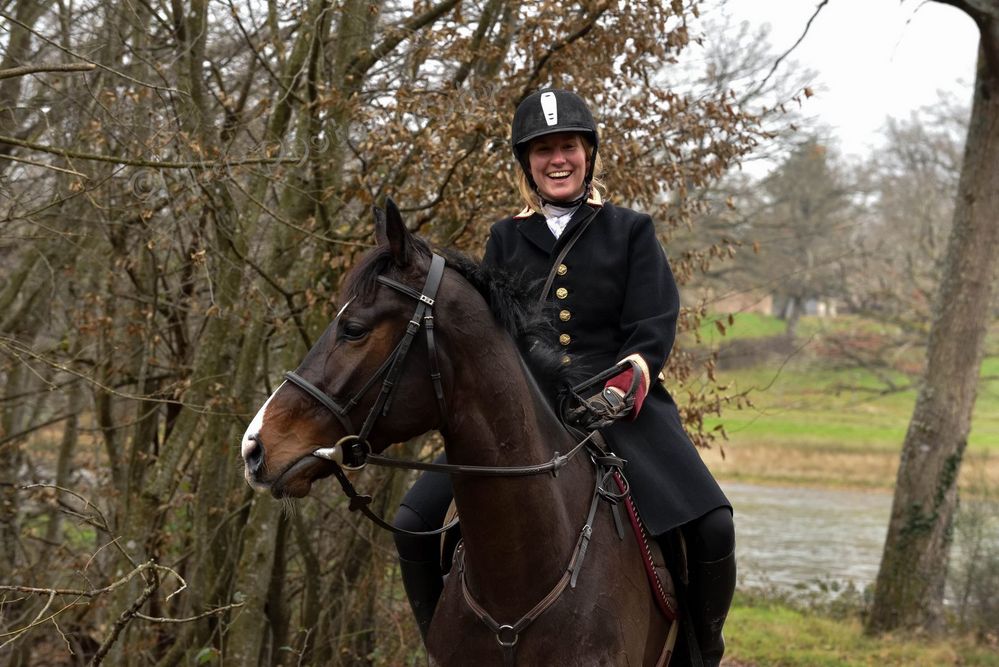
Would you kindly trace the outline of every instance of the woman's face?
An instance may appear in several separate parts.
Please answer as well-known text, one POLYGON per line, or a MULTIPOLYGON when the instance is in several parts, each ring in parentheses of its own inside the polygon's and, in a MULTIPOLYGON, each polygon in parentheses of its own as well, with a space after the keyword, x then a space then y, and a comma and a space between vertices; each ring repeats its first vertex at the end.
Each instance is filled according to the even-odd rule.
POLYGON ((582 193, 584 180, 588 165, 588 156, 580 135, 575 133, 554 133, 537 138, 531 142, 528 155, 531 173, 540 193, 545 199, 553 201, 568 201, 579 197, 582 193))

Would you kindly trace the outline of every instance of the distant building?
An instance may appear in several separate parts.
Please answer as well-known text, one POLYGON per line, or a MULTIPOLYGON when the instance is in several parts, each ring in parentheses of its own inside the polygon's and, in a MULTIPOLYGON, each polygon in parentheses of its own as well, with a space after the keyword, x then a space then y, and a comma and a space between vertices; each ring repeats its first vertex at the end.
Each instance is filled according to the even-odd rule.
POLYGON ((805 314, 810 315, 814 315, 820 317, 837 317, 837 302, 833 299, 807 299, 805 303, 805 314))
POLYGON ((755 290, 724 292, 710 288, 695 291, 691 300, 685 297, 684 302, 692 305, 702 300, 706 302, 708 311, 722 314, 751 312, 767 315, 773 314, 774 302, 772 295, 755 290))

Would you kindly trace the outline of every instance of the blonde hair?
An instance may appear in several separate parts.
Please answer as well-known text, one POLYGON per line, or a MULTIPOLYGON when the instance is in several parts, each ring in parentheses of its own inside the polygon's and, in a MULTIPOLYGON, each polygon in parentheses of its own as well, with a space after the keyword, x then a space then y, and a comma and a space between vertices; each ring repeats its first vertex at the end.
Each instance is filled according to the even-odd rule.
MULTIPOLYGON (((536 190, 532 187, 522 164, 518 164, 516 179, 517 188, 522 200, 527 208, 536 212, 541 212, 542 207, 539 195, 536 190)), ((601 157, 598 153, 594 161, 590 186, 590 196, 593 196, 594 190, 602 199, 605 195, 605 186, 600 177, 602 170, 602 162, 601 157)), ((588 155, 592 154, 593 148, 592 144, 584 134, 577 134, 588 155)), ((531 147, 528 147, 528 154, 531 147)))

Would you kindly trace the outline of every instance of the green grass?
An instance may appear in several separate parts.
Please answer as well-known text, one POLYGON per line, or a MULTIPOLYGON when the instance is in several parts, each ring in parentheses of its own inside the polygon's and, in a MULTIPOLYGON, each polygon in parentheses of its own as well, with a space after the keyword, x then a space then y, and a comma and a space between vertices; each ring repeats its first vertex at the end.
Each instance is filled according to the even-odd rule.
POLYGON ((732 323, 729 322, 729 314, 709 314, 702 322, 697 331, 702 345, 715 345, 737 339, 754 339, 780 335, 784 333, 787 325, 776 317, 753 313, 738 313, 731 315, 732 323), (719 326, 724 329, 723 333, 719 326))
MULTIPOLYGON (((875 449, 894 451, 901 446, 917 396, 914 388, 886 394, 878 393, 883 386, 872 374, 861 371, 814 369, 806 365, 793 364, 782 368, 758 367, 750 369, 718 372, 719 379, 736 391, 748 391, 754 405, 747 409, 726 412, 721 420, 733 442, 765 439, 775 444, 793 444, 832 447, 838 449, 875 449)), ((969 451, 999 453, 999 357, 991 357, 984 364, 969 440, 969 451)), ((901 384, 905 379, 899 375, 895 380, 901 384)))
POLYGON ((725 627, 728 649, 725 656, 739 664, 765 667, 838 667, 898 665, 907 667, 953 665, 999 666, 999 652, 994 647, 978 646, 967 640, 935 641, 896 637, 871 638, 864 635, 858 617, 841 619, 824 616, 817 612, 796 610, 780 602, 738 593, 725 627))
MULTIPOLYGON (((829 348, 818 354, 819 328, 825 337, 839 328, 851 331, 875 331, 879 325, 850 317, 831 319, 803 318, 799 329, 803 332, 791 357, 771 359, 752 368, 718 370, 717 377, 730 393, 747 392, 753 405, 744 409, 725 409, 721 418, 705 419, 708 430, 722 424, 728 436, 724 461, 716 454, 705 455, 714 473, 728 479, 765 483, 891 488, 898 457, 916 401, 915 379, 900 372, 888 372, 887 379, 897 387, 890 391, 885 377, 829 357, 829 348)), ((987 356, 983 364, 962 480, 977 472, 984 472, 976 486, 999 484, 999 324, 987 338, 987 356)), ((776 320, 753 314, 753 332, 763 331, 776 320)), ((730 341, 756 333, 739 332, 738 324, 730 329, 730 341)))
MULTIPOLYGON (((765 439, 776 444, 796 444, 851 449, 897 450, 903 438, 915 404, 916 392, 911 385, 915 380, 899 372, 889 372, 884 375, 899 389, 891 391, 883 377, 862 369, 832 368, 831 359, 816 359, 814 342, 819 335, 831 335, 838 331, 888 333, 885 326, 853 316, 834 318, 802 317, 796 351, 791 357, 747 369, 718 371, 720 381, 731 386, 733 391, 748 391, 754 404, 749 410, 727 412, 722 420, 733 441, 765 439)), ((987 350, 992 354, 984 359, 969 443, 971 451, 999 451, 999 328, 993 327, 987 342, 987 350)), ((735 314, 735 325, 727 329, 726 342, 763 337, 783 333, 783 322, 774 317, 751 313, 735 314)), ((710 317, 701 328, 705 345, 722 339, 710 317)))

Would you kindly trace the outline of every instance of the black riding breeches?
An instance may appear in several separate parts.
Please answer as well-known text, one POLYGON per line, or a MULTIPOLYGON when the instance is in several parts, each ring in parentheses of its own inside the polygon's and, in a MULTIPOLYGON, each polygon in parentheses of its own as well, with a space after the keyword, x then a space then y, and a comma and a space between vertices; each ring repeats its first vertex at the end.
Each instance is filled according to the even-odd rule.
MULTIPOLYGON (((420 531, 424 532, 438 529, 443 525, 447 511, 453 497, 453 493, 449 476, 445 473, 425 472, 417 480, 403 498, 393 522, 394 527, 416 532, 420 531)), ((421 537, 395 533, 394 537, 399 556, 406 560, 414 562, 440 561, 440 536, 427 536, 421 537)), ((442 454, 435 462, 442 463, 447 462, 442 454)))
POLYGON ((735 547, 735 531, 732 510, 726 506, 714 509, 692 521, 680 526, 687 546, 688 562, 712 562, 720 560, 730 555, 735 547))

